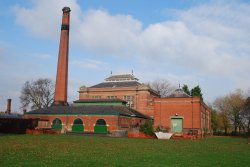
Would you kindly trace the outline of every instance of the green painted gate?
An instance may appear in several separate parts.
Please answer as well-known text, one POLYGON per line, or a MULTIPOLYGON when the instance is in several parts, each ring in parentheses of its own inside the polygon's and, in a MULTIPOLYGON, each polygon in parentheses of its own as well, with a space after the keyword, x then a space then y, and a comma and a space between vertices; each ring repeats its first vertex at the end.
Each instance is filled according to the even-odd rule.
POLYGON ((171 119, 172 125, 172 131, 175 132, 182 132, 182 125, 183 121, 182 118, 173 118, 171 119))
POLYGON ((104 119, 100 119, 96 121, 96 123, 94 127, 94 132, 97 133, 107 133, 108 132, 106 123, 104 119))
POLYGON ((75 119, 73 123, 72 130, 72 132, 84 132, 84 128, 83 121, 82 120, 78 118, 79 119, 75 119))
POLYGON ((57 119, 54 119, 52 123, 51 128, 57 130, 61 130, 62 128, 62 123, 60 119, 56 118, 57 119))

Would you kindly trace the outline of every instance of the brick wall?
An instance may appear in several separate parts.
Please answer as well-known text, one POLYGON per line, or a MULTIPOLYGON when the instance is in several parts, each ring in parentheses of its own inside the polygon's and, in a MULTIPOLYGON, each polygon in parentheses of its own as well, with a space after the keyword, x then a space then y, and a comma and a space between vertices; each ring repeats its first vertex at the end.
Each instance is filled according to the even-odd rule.
POLYGON ((172 127, 171 122, 171 118, 178 118, 176 117, 182 118, 183 122, 183 132, 188 132, 193 129, 194 130, 198 131, 198 133, 205 133, 205 131, 210 131, 211 127, 211 123, 210 118, 211 113, 208 107, 202 102, 201 102, 199 98, 156 98, 154 102, 155 102, 154 124, 155 129, 159 126, 160 126, 171 131, 172 127))
POLYGON ((62 115, 27 115, 26 113, 25 118, 39 118, 44 120, 48 120, 48 126, 51 127, 53 120, 57 118, 61 120, 62 121, 62 125, 63 127, 61 133, 65 132, 66 131, 71 131, 72 129, 73 124, 74 120, 78 118, 82 120, 84 125, 84 131, 87 132, 94 132, 94 127, 98 119, 104 119, 107 125, 108 131, 110 132, 118 130, 130 130, 130 129, 145 123, 145 120, 140 118, 136 118, 121 116, 95 116, 75 115, 68 115, 70 116, 62 115))
POLYGON ((148 89, 138 90, 138 87, 125 87, 121 88, 88 88, 87 90, 81 91, 79 93, 79 98, 80 100, 85 99, 90 99, 94 96, 101 96, 102 99, 107 99, 108 96, 117 96, 117 98, 122 99, 124 100, 124 96, 134 96, 134 107, 131 107, 136 110, 137 110, 142 113, 149 116, 153 117, 154 115, 154 99, 156 96, 151 93, 148 89))

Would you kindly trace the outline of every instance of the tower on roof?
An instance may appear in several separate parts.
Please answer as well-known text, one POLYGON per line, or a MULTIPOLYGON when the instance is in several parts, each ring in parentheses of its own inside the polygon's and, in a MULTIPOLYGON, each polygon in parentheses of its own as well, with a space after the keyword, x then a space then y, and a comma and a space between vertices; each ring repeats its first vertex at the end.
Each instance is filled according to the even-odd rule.
POLYGON ((125 82, 130 81, 136 81, 140 80, 133 75, 133 74, 124 74, 120 75, 112 75, 104 80, 107 82, 122 82, 127 81, 125 82))
POLYGON ((184 92, 183 89, 179 88, 175 90, 172 94, 167 97, 172 98, 184 98, 191 97, 191 96, 184 92))

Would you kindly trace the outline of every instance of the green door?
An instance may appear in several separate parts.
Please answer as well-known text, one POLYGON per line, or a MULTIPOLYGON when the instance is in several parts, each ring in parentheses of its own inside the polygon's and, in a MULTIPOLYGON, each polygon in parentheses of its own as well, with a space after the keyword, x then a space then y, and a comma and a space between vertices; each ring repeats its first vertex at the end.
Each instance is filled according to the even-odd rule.
POLYGON ((105 125, 95 125, 94 130, 95 133, 107 133, 107 126, 105 125))
POLYGON ((172 131, 175 132, 182 132, 182 118, 173 118, 171 119, 172 125, 172 131))
POLYGON ((54 119, 52 123, 51 128, 57 130, 61 130, 62 128, 62 123, 60 119, 56 118, 57 119, 54 119))
POLYGON ((101 119, 97 120, 97 121, 94 127, 94 132, 97 133, 107 133, 108 132, 106 123, 104 119, 101 119))
POLYGON ((82 120, 78 118, 79 119, 75 119, 73 123, 72 130, 72 132, 84 132, 84 128, 82 120))

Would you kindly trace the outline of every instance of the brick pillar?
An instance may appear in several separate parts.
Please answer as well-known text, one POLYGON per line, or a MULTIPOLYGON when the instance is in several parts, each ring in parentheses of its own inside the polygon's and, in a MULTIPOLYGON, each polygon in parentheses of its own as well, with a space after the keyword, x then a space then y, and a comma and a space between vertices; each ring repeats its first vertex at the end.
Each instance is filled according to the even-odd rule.
POLYGON ((70 15, 70 11, 71 11, 69 7, 64 7, 62 10, 63 12, 61 29, 60 44, 59 48, 58 63, 57 68, 56 85, 55 90, 54 101, 53 105, 68 105, 67 100, 67 95, 68 75, 68 59, 69 39, 69 31, 70 15))
POLYGON ((10 115, 11 113, 11 99, 7 99, 7 108, 6 113, 10 115))

